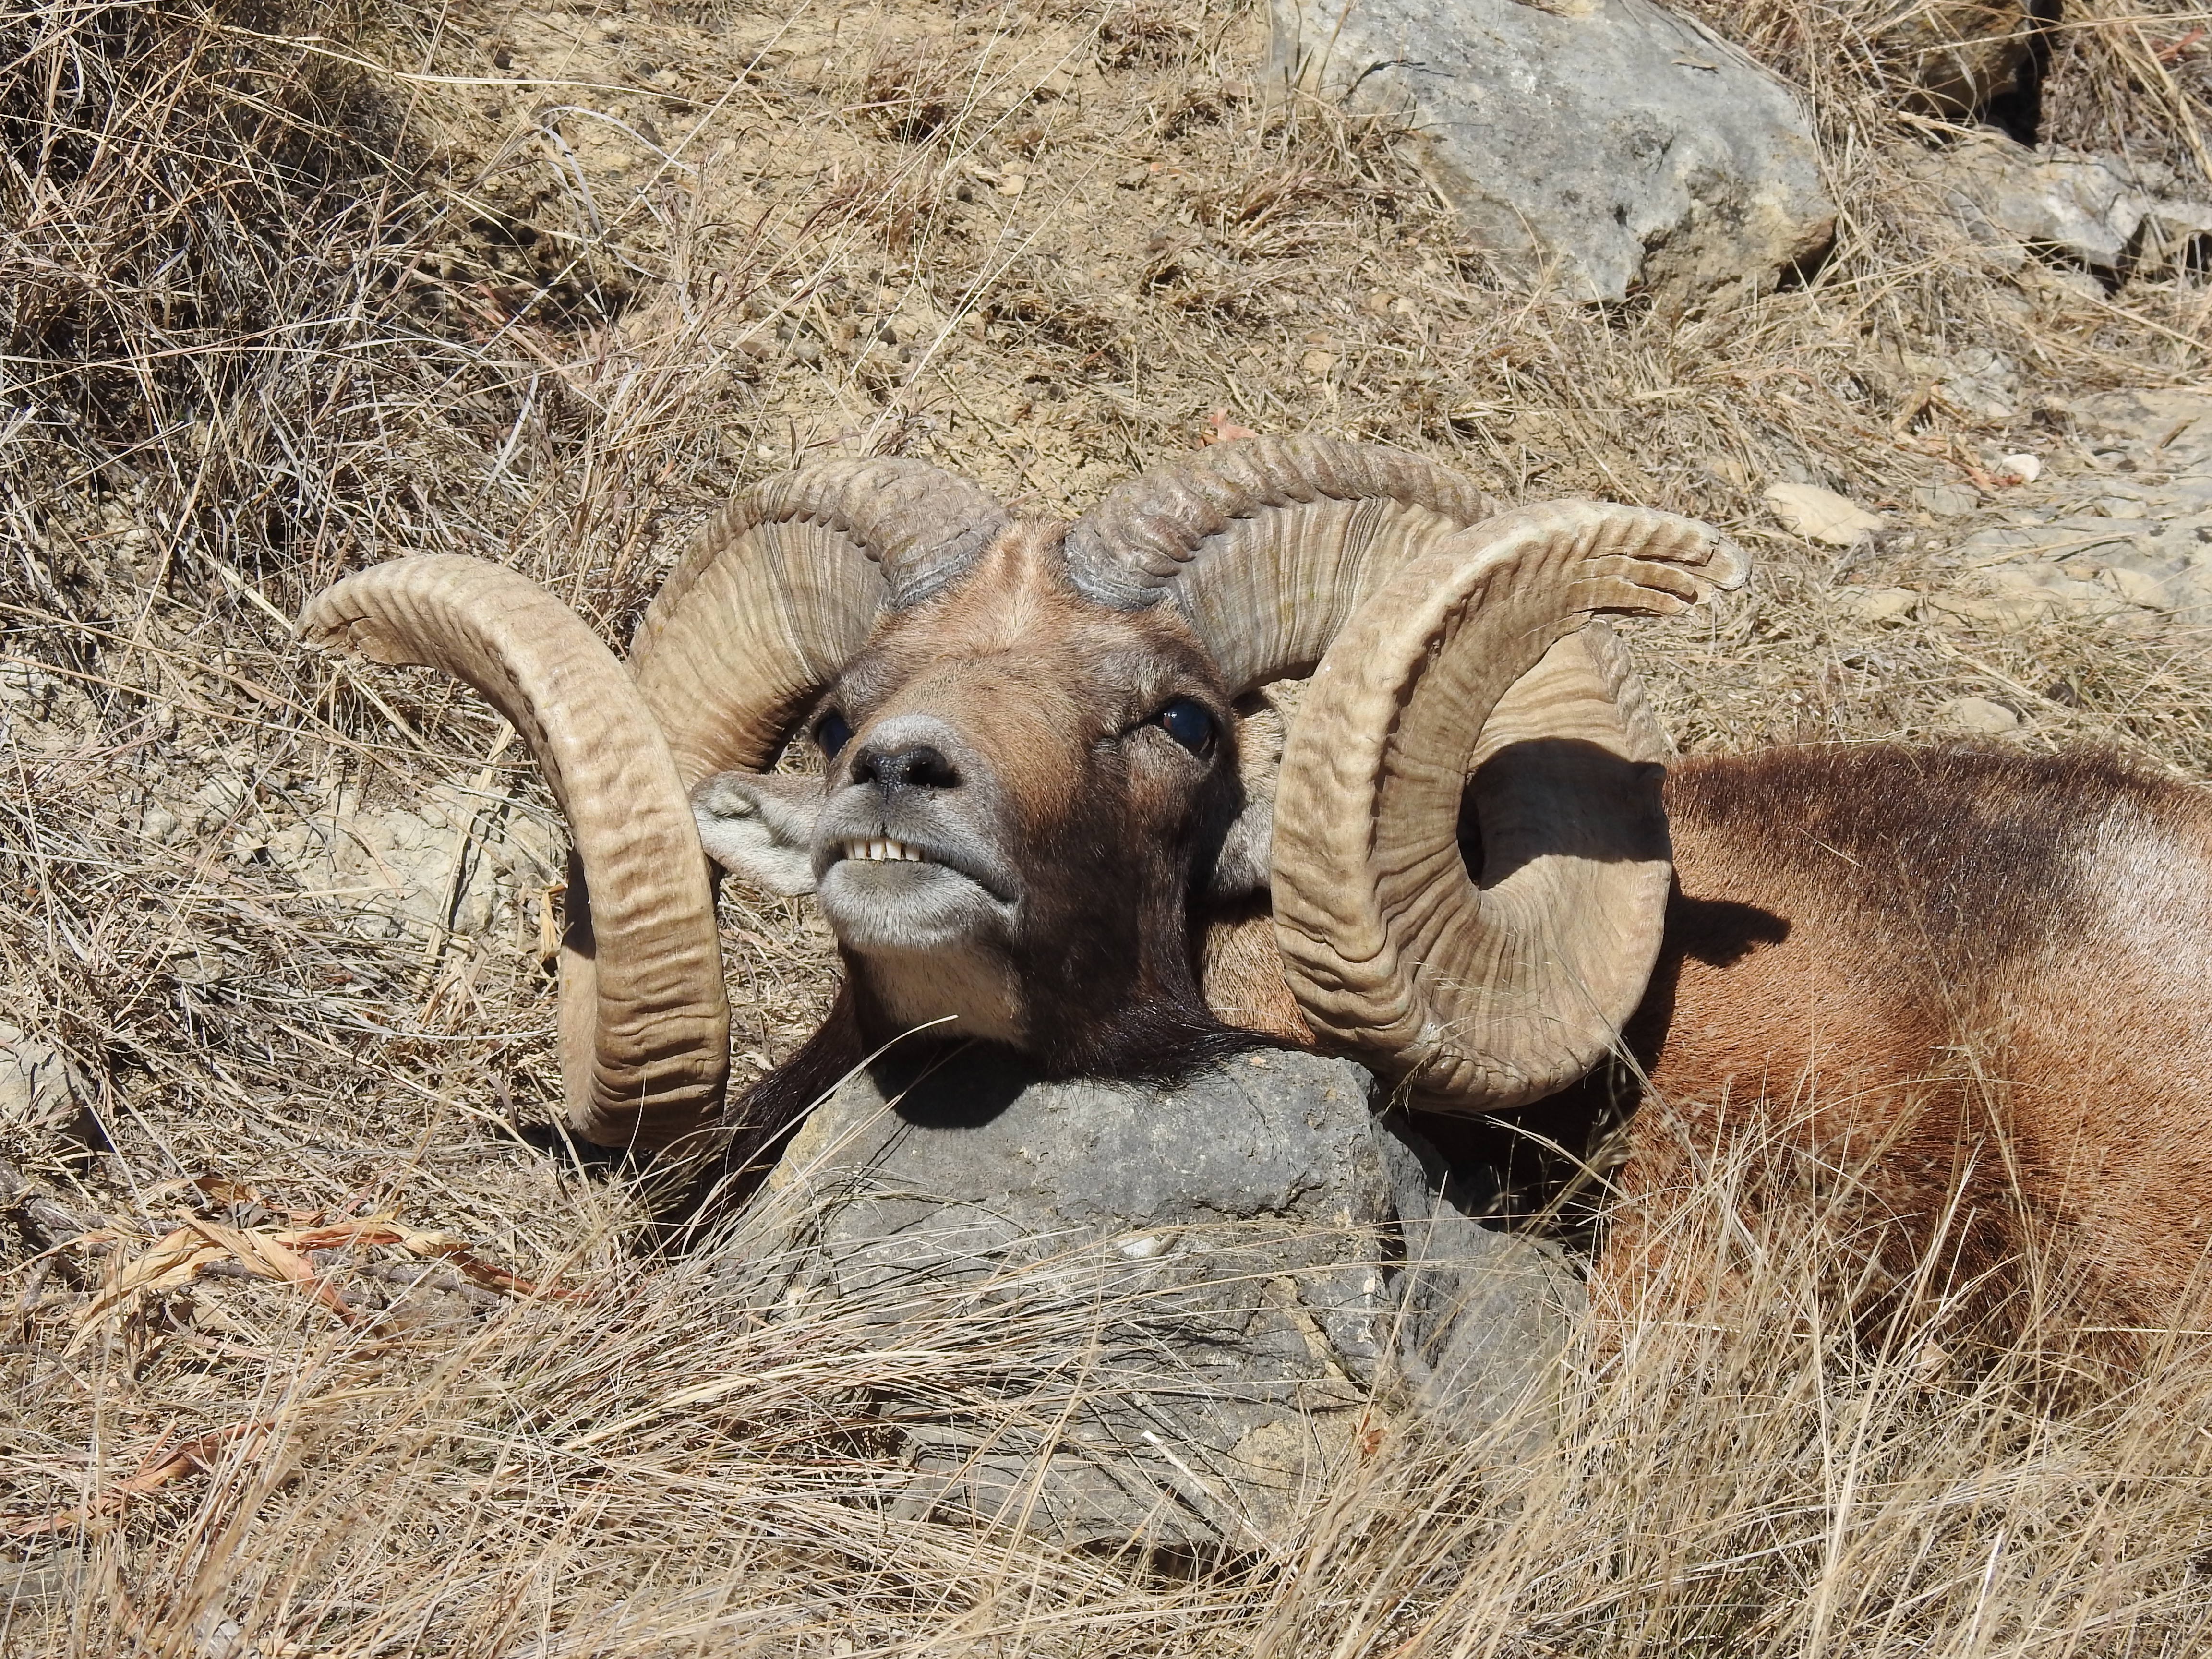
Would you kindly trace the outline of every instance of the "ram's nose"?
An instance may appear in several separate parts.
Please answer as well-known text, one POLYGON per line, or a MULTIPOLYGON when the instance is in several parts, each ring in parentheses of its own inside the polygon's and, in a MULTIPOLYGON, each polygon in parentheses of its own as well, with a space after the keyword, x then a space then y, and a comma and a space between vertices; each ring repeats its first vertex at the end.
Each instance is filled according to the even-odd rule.
POLYGON ((872 785, 888 796, 904 791, 949 791, 963 787, 963 769, 954 757, 958 747, 938 721, 910 719, 891 720, 855 745, 848 762, 848 777, 854 785, 872 785))

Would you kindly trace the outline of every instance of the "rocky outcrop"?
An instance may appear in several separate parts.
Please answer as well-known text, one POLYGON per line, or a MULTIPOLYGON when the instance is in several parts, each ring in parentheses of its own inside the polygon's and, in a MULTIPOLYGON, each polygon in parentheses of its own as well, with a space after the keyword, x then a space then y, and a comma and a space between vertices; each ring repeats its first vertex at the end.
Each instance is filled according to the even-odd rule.
POLYGON ((1239 1056, 1171 1086, 1035 1081, 1005 1056, 960 1055, 932 1072, 887 1060, 846 1082, 807 1121, 738 1227, 744 1242, 732 1289, 757 1318, 789 1318, 828 1303, 877 1327, 887 1350, 981 1341, 988 1363, 937 1395, 875 1402, 912 1473, 904 1508, 1045 1531, 1079 1544, 1240 1550, 1264 1547, 1330 1474, 1416 1422, 1459 1435, 1537 1424, 1579 1282, 1548 1250, 1480 1226, 1474 1217, 1490 1194, 1451 1175, 1425 1141, 1373 1111, 1368 1075, 1348 1062, 1267 1050, 1239 1056))
POLYGON ((1407 112, 1426 141, 1432 173, 1482 240, 1534 276, 1552 276, 1578 297, 1615 302, 1640 289, 1675 301, 1759 287, 1823 252, 1832 240, 1835 210, 1823 191, 1814 137, 1788 90, 1761 68, 1699 25, 1642 0, 1556 0, 1542 6, 1492 0, 1272 0, 1273 53, 1275 73, 1362 106, 1407 112))
POLYGON ((2202 264, 2212 249, 2212 205, 2182 196, 2175 176, 2154 165, 2083 153, 2052 143, 2031 149, 1997 135, 1983 133, 1916 159, 1914 171, 1936 189, 1948 211, 1999 267, 2019 267, 2034 252, 2051 254, 2115 280, 2134 274, 2159 276, 2180 265, 2202 264))

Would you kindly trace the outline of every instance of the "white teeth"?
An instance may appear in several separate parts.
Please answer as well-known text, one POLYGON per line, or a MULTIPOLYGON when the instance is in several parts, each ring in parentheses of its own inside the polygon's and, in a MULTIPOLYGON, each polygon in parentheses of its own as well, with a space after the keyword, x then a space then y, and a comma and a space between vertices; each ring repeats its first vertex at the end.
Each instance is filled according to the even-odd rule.
POLYGON ((850 840, 842 845, 842 856, 847 859, 871 861, 928 861, 925 854, 918 849, 898 841, 888 839, 850 840))

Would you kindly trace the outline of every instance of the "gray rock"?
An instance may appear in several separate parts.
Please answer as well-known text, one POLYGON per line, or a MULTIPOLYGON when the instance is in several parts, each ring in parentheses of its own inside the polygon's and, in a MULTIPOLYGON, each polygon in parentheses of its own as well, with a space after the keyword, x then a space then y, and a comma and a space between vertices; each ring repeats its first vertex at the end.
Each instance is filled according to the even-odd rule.
POLYGON ((1243 1550, 1266 1547, 1330 1472, 1401 1430, 1519 1435, 1540 1421, 1579 1282, 1549 1250, 1480 1226, 1471 1217, 1491 1195, 1451 1181, 1431 1148, 1372 1110, 1368 1074, 1349 1063, 1272 1049, 1237 1057, 1171 1086, 1034 1081, 1006 1057, 970 1052, 927 1073, 888 1060, 849 1080, 811 1115, 736 1228, 746 1242, 728 1286, 755 1317, 805 1319, 832 1305, 902 1353, 970 1340, 988 1344, 988 1381, 925 1398, 881 1398, 872 1408, 897 1435, 911 1477, 902 1508, 1048 1532, 1075 1544, 1243 1550))
POLYGON ((0 708, 8 714, 42 721, 49 717, 64 687, 61 678, 26 661, 0 661, 0 708))
POLYGON ((2198 622, 2212 617, 2212 561, 2196 560, 2155 548, 2152 550, 2099 560, 2096 571, 2104 585, 2131 605, 2146 608, 2174 611, 2180 621, 2198 622))
POLYGON ((1617 302, 1639 286, 1675 303, 1720 290, 1753 289, 1825 250, 1832 240, 1835 209, 1822 190, 1815 142, 1790 93, 1764 70, 1701 26, 1642 0, 1560 0, 1541 6, 1496 0, 1271 0, 1274 72, 1368 108, 1407 112, 1426 139, 1431 173, 1479 235, 1533 274, 1552 266, 1577 297, 1617 302))
POLYGON ((0 1562, 0 1628, 8 1627, 14 1613, 76 1599, 83 1595, 92 1571, 82 1548, 69 1547, 25 1561, 0 1562))
POLYGON ((2212 235, 2212 207, 2168 193, 2164 177, 2123 161, 2048 144, 2031 149, 1997 135, 1984 133, 1917 159, 1916 171, 1939 191, 1948 210, 1970 235, 2017 263, 2021 249, 2048 249, 2088 267, 2110 272, 2161 271, 2188 257, 2192 239, 2212 235))
POLYGON ((1980 499, 1978 493, 1967 486, 1940 482, 1914 488, 1911 495, 1916 505, 1938 517, 1965 517, 1979 509, 1980 499))
POLYGON ((1891 586, 1879 587, 1859 586, 1841 588, 1833 595, 1838 609, 1863 623, 1903 622, 1912 617, 1921 607, 1921 594, 1911 589, 1891 586))
POLYGON ((1960 550, 1972 563, 1985 563, 2029 554, 2060 557, 2097 550, 2137 550, 2142 542, 2142 526, 2137 520, 2094 517, 2071 517, 2042 525, 1991 528, 1975 532, 1960 543, 1960 550))
POLYGON ((45 1134, 74 1128, 84 1111, 82 1085, 62 1051, 11 1024, 0 1022, 0 1132, 12 1141, 26 1134, 45 1134))
POLYGON ((1979 697, 1962 697, 1948 702, 1937 711, 1936 720, 1939 728, 1964 734, 1987 736, 2008 735, 2018 732, 2024 723, 2019 712, 2009 706, 1979 697))
POLYGON ((1992 423, 2008 422, 2017 412, 2019 389, 2016 365, 2009 358, 1985 347, 1966 347, 1950 358, 1913 358, 1928 370, 1936 395, 1968 419, 1992 423))
MULTIPOLYGON (((198 798, 182 816, 193 834, 213 835, 235 819, 244 819, 229 840, 232 856, 240 861, 262 858, 309 891, 326 896, 350 930, 372 936, 420 936, 447 928, 465 935, 483 933, 495 916, 530 902, 563 867, 557 842, 521 815, 508 799, 451 785, 427 788, 407 806, 372 811, 352 787, 336 792, 309 819, 270 824, 258 813, 198 798)), ((143 827, 156 836, 150 808, 143 827)))
POLYGON ((2068 405, 2077 428, 2100 448, 2121 452, 2160 471, 2191 475, 2212 474, 2212 394, 2174 390, 2127 390, 2084 396, 2068 405))

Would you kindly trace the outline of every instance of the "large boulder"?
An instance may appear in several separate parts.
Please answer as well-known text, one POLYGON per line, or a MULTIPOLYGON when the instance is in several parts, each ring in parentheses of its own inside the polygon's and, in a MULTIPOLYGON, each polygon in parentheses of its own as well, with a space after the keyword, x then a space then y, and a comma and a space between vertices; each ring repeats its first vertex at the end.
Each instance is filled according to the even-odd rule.
POLYGON ((1571 294, 1616 302, 1639 287, 1676 304, 1723 290, 1753 289, 1821 253, 1832 240, 1835 209, 1823 190, 1815 142, 1790 93, 1766 71, 1704 27, 1643 0, 1560 0, 1540 7, 1510 0, 1271 0, 1275 73, 1364 107, 1407 113, 1426 140, 1431 173, 1481 239, 1534 276, 1551 268, 1571 294))
POLYGON ((905 1509, 1045 1531, 1075 1544, 1239 1551, 1267 1544, 1333 1471, 1413 1425, 1456 1435, 1540 1433, 1558 1353, 1580 1284, 1553 1252, 1478 1224, 1488 1192, 1452 1174, 1426 1142, 1374 1109, 1370 1078, 1350 1063, 1273 1049, 1239 1056, 1170 1086, 1036 1081, 1006 1056, 971 1052, 932 1069, 888 1060, 851 1079, 813 1113, 737 1228, 731 1288, 757 1318, 805 1317, 828 1304, 879 1330, 883 1347, 905 1354, 977 1347, 927 1390, 886 1390, 872 1407, 898 1439, 911 1476, 905 1509))

